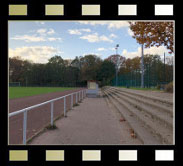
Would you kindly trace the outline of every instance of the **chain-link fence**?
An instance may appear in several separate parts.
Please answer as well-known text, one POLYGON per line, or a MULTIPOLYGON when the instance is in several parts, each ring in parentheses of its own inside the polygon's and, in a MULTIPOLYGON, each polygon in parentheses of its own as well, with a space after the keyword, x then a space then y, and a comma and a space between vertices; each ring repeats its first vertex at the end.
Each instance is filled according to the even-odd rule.
MULTIPOLYGON (((172 81, 173 81, 173 66, 163 65, 159 65, 155 64, 153 65, 144 65, 144 87, 146 88, 150 88, 164 85, 172 81)), ((122 74, 118 74, 117 85, 116 82, 116 78, 115 78, 111 81, 111 85, 114 86, 118 85, 116 86, 133 87, 141 87, 141 70, 139 69, 138 69, 122 74)))

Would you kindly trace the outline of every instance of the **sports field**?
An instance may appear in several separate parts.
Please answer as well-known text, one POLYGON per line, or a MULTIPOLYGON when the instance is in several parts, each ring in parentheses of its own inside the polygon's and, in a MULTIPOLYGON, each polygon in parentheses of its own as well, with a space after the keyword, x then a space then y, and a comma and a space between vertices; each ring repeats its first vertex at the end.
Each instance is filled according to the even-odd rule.
POLYGON ((68 90, 72 90, 76 88, 58 87, 9 87, 9 99, 19 98, 28 96, 32 96, 42 94, 46 94, 54 92, 59 92, 68 90))

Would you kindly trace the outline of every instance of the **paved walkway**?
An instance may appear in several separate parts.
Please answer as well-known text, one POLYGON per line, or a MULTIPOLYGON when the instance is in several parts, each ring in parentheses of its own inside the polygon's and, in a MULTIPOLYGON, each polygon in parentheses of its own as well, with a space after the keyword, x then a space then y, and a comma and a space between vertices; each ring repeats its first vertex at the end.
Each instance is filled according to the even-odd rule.
POLYGON ((45 132, 39 136, 38 136, 32 140, 31 144, 47 145, 54 144, 61 145, 66 144, 79 145, 98 144, 102 145, 106 144, 110 145, 117 144, 141 144, 138 139, 131 138, 130 133, 130 129, 126 121, 120 123, 120 117, 117 117, 115 111, 112 111, 108 106, 104 98, 85 98, 82 103, 78 106, 73 108, 72 110, 67 113, 67 118, 58 119, 55 124, 58 128, 54 130, 50 130, 45 132))

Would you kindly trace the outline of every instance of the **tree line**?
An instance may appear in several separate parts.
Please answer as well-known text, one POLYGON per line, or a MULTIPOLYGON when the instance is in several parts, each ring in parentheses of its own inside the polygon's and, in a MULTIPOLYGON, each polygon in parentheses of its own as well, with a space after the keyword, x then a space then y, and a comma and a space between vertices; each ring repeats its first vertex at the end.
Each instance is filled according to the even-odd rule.
MULTIPOLYGON (((21 86, 54 86, 73 87, 77 87, 86 86, 88 80, 96 80, 100 86, 110 85, 112 80, 115 78, 116 69, 118 71, 118 75, 124 75, 133 71, 140 70, 140 57, 136 57, 131 59, 130 58, 126 59, 125 57, 118 55, 112 55, 105 59, 104 60, 97 56, 96 55, 76 56, 74 60, 70 61, 69 60, 65 60, 60 56, 56 55, 49 59, 47 63, 43 64, 39 63, 34 63, 30 61, 21 59, 20 57, 9 58, 9 82, 20 82, 21 86)), ((144 65, 149 67, 154 71, 154 75, 158 76, 159 80, 163 82, 166 78, 168 81, 173 80, 173 57, 167 60, 165 64, 161 59, 159 55, 148 55, 150 54, 144 56, 144 65)))

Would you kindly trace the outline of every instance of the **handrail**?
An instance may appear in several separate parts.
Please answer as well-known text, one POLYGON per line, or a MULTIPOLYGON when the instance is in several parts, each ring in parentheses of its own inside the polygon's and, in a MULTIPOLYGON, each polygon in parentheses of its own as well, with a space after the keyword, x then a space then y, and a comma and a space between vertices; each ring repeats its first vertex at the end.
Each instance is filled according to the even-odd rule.
POLYGON ((8 116, 9 118, 19 114, 24 113, 23 120, 23 144, 26 144, 26 139, 27 123, 27 112, 32 109, 39 107, 43 105, 51 103, 51 125, 53 125, 53 116, 54 106, 54 102, 64 98, 64 117, 66 117, 66 98, 67 96, 71 96, 71 109, 73 106, 73 95, 76 94, 76 103, 81 100, 85 98, 86 96, 86 88, 85 90, 81 90, 67 95, 63 96, 50 100, 47 101, 42 103, 31 106, 14 112, 8 114, 8 116), (81 95, 82 93, 82 97, 81 95), (79 101, 78 99, 79 97, 79 101))

